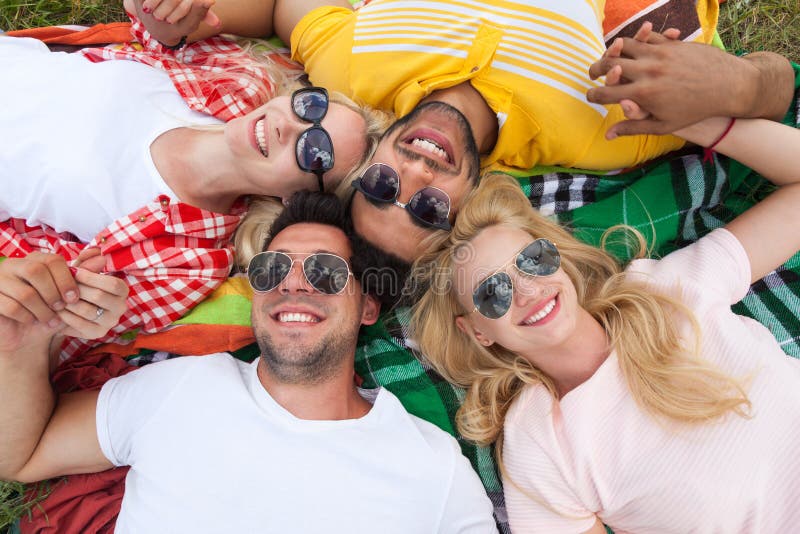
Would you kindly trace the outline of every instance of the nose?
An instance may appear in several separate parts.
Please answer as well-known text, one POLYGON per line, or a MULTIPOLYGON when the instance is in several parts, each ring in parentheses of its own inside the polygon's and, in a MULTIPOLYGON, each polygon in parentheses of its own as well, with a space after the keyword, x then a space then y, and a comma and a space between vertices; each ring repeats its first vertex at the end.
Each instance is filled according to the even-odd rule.
POLYGON ((281 117, 277 122, 276 127, 278 142, 282 144, 295 143, 302 132, 312 125, 303 121, 292 112, 290 110, 286 115, 281 117))
POLYGON ((302 261, 295 260, 292 265, 289 273, 279 286, 279 290, 282 294, 303 293, 311 293, 312 289, 303 272, 302 261))
POLYGON ((423 160, 413 160, 405 159, 400 165, 399 172, 401 176, 401 189, 399 197, 400 202, 407 203, 413 194, 432 183, 434 178, 433 172, 423 160))
POLYGON ((524 308, 541 301, 548 293, 548 289, 541 277, 528 276, 515 272, 512 276, 512 281, 514 288, 514 299, 517 305, 524 308))

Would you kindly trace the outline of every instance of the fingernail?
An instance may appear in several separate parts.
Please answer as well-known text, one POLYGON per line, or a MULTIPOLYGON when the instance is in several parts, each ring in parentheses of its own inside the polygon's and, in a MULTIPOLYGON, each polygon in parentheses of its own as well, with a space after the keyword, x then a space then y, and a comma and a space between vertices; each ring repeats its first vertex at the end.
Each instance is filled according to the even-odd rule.
POLYGON ((613 140, 617 138, 618 136, 618 134, 614 132, 609 132, 607 135, 607 139, 609 140, 613 140))
POLYGON ((144 6, 143 5, 142 10, 145 14, 149 14, 152 12, 151 8, 147 7, 148 6, 144 6))
POLYGON ((62 310, 65 306, 64 302, 60 301, 56 301, 58 302, 53 303, 51 307, 53 310, 58 311, 62 310))
POLYGON ((61 326, 62 322, 57 318, 52 318, 54 319, 49 320, 47 324, 48 324, 48 327, 52 328, 56 328, 60 326, 61 326))
POLYGON ((69 302, 73 302, 77 301, 78 297, 77 293, 71 290, 66 292, 65 296, 67 301, 69 302))

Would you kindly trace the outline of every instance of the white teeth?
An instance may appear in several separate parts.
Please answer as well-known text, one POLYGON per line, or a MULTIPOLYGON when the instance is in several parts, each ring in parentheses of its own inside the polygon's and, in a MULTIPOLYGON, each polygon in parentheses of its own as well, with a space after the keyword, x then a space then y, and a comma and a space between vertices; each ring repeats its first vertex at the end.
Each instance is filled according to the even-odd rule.
POLYGON ((538 312, 526 320, 523 324, 529 325, 533 324, 541 320, 547 316, 554 308, 556 303, 556 299, 554 298, 543 308, 538 312))
POLYGON ((447 160, 448 158, 446 151, 443 149, 436 143, 430 140, 421 138, 414 138, 411 144, 416 147, 420 148, 429 152, 443 159, 447 160))
POLYGON ((309 314, 301 313, 296 313, 282 312, 284 313, 279 313, 277 318, 279 322, 284 323, 291 322, 314 323, 320 322, 318 318, 309 314))
POLYGON ((268 151, 266 142, 266 138, 264 130, 264 125, 265 119, 263 118, 256 122, 254 128, 254 132, 257 140, 258 146, 260 151, 264 157, 268 157, 268 151))

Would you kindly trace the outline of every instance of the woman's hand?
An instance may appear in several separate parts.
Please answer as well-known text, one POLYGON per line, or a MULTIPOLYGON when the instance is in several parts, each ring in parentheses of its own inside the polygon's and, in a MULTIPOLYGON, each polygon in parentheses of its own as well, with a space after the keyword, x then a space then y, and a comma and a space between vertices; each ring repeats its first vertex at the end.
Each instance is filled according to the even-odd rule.
POLYGON ((163 44, 170 46, 177 45, 181 39, 193 33, 204 23, 213 28, 219 28, 220 20, 211 9, 215 5, 215 0, 126 0, 125 5, 126 9, 130 10, 130 3, 133 3, 135 13, 153 37, 163 44))

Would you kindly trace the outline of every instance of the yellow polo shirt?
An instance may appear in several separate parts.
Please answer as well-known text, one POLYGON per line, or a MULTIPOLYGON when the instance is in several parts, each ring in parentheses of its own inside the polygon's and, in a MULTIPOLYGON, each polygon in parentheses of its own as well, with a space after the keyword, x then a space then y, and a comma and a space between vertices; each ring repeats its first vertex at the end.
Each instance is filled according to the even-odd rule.
POLYGON ((604 0, 537 0, 525 3, 490 0, 376 0, 357 11, 327 7, 314 9, 301 20, 291 35, 292 58, 303 64, 313 83, 347 94, 374 107, 392 110, 398 117, 407 114, 430 92, 469 81, 497 115, 500 128, 496 148, 481 161, 484 167, 497 163, 525 169, 538 165, 552 165, 597 170, 619 169, 641 163, 682 146, 683 141, 673 136, 630 136, 608 141, 603 137, 609 126, 625 118, 620 107, 595 105, 585 101, 586 90, 603 82, 589 80, 588 68, 605 50, 601 28, 604 0))

